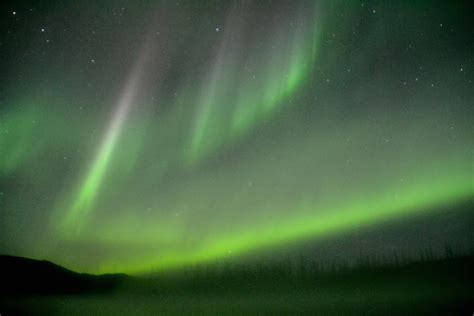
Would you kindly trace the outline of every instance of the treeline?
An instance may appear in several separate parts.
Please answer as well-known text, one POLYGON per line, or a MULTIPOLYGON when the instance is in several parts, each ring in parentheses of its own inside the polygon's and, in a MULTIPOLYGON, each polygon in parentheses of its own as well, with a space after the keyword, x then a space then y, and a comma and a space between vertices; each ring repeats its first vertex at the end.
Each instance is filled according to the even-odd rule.
POLYGON ((322 287, 343 287, 356 284, 363 286, 379 283, 396 282, 438 282, 444 280, 455 282, 471 279, 474 275, 471 268, 474 264, 474 253, 456 257, 449 246, 443 255, 436 256, 431 249, 424 249, 417 258, 412 258, 395 254, 391 256, 361 256, 355 263, 351 264, 340 261, 332 263, 321 263, 316 260, 301 256, 296 259, 287 259, 279 262, 241 263, 222 262, 213 264, 200 265, 178 269, 174 271, 159 272, 146 276, 131 278, 124 284, 124 288, 141 291, 163 293, 189 291, 198 293, 234 291, 286 291, 290 288, 296 289, 304 289, 322 287))

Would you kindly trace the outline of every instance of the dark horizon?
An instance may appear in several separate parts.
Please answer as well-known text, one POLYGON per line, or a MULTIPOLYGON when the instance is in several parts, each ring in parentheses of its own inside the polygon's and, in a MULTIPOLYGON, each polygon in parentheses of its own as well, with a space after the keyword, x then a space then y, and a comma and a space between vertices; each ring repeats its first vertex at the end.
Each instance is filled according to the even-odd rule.
POLYGON ((390 263, 372 260, 362 261, 356 266, 343 265, 326 267, 304 260, 297 263, 232 266, 222 264, 190 268, 169 274, 152 274, 146 277, 133 277, 122 274, 94 275, 74 273, 50 262, 0 255, 2 286, 0 290, 0 308, 4 313, 34 315, 69 314, 73 313, 111 315, 128 310, 141 314, 202 312, 208 314, 222 314, 232 310, 249 313, 277 311, 335 314, 360 312, 387 313, 459 313, 472 311, 473 290, 471 280, 474 275, 471 268, 474 263, 474 253, 468 256, 454 256, 448 248, 444 258, 434 258, 431 253, 420 260, 409 261, 397 260, 390 263), (337 297, 343 298, 336 306, 337 297), (352 298, 358 301, 344 302, 352 298), (268 305, 269 300, 274 302, 268 305))

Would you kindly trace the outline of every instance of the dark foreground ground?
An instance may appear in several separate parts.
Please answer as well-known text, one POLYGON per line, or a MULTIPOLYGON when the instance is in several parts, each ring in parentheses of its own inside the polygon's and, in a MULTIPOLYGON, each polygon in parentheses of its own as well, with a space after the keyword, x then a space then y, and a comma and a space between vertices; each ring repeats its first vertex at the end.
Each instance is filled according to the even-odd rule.
POLYGON ((363 264, 356 267, 343 267, 324 269, 311 265, 279 265, 252 267, 218 267, 181 271, 173 275, 146 277, 139 278, 122 275, 92 276, 72 272, 50 263, 6 256, 0 256, 1 267, 0 312, 1 316, 12 315, 198 315, 306 314, 331 315, 335 314, 362 315, 473 315, 474 311, 474 255, 455 258, 432 259, 400 264, 381 265, 363 264))

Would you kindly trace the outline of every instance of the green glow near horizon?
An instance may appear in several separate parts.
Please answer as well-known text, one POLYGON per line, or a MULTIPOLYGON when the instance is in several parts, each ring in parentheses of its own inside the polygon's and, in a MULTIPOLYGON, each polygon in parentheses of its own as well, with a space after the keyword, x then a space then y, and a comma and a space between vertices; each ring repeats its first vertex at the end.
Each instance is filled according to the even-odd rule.
MULTIPOLYGON (((184 266, 210 262, 220 259, 237 256, 250 251, 276 245, 280 245, 307 238, 318 239, 345 232, 357 228, 391 220, 422 215, 434 210, 441 206, 445 206, 474 197, 474 191, 470 174, 458 174, 454 183, 452 175, 444 175, 439 183, 431 184, 429 180, 412 187, 404 188, 396 193, 392 192, 387 192, 380 194, 373 200, 368 201, 361 197, 354 200, 347 201, 333 209, 329 209, 319 213, 316 205, 312 204, 297 206, 293 212, 307 214, 300 218, 283 220, 279 218, 273 220, 269 218, 265 226, 248 229, 243 228, 237 233, 226 234, 222 233, 217 240, 209 241, 197 249, 172 250, 154 259, 152 254, 144 258, 136 258, 127 264, 119 265, 105 265, 100 268, 99 272, 112 272, 141 273, 156 270, 180 268, 184 266), (310 214, 315 211, 315 215, 310 214)), ((107 241, 113 243, 113 238, 107 241)))

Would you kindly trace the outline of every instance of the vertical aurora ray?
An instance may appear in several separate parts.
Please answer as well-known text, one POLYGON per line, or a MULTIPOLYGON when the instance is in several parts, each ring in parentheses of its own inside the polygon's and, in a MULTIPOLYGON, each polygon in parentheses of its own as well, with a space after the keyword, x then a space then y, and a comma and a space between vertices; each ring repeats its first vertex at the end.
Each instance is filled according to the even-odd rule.
POLYGON ((215 149, 226 140, 228 132, 226 126, 226 117, 233 104, 229 101, 228 96, 233 94, 233 90, 238 84, 233 76, 238 70, 239 53, 243 50, 241 43, 243 35, 243 22, 239 16, 239 8, 232 8, 227 18, 226 29, 218 46, 215 60, 202 86, 196 108, 196 113, 194 122, 191 131, 190 154, 187 163, 192 164, 201 159, 215 149))
MULTIPOLYGON (((288 38, 284 36, 280 38, 277 37, 273 46, 279 47, 273 51, 267 59, 264 69, 262 69, 263 77, 270 78, 255 86, 249 86, 247 91, 245 90, 239 91, 239 96, 234 111, 232 121, 232 135, 239 136, 245 133, 252 125, 261 120, 272 116, 273 112, 283 105, 283 101, 295 93, 314 68, 315 64, 315 60, 310 49, 318 45, 318 31, 315 26, 314 33, 297 27, 288 38), (286 50, 286 54, 276 53, 286 50), (291 45, 287 48, 289 40, 291 45)), ((314 20, 313 24, 318 25, 314 20)))
POLYGON ((228 30, 221 41, 215 62, 202 89, 196 109, 194 127, 191 131, 190 154, 187 161, 192 164, 201 160, 224 145, 241 138, 263 121, 272 117, 276 111, 284 105, 286 100, 302 87, 315 67, 319 35, 318 22, 316 18, 317 7, 313 3, 313 8, 304 13, 300 12, 289 17, 288 26, 284 27, 278 27, 269 39, 265 38, 265 46, 272 48, 264 54, 259 52, 258 45, 248 48, 243 47, 239 43, 245 40, 244 21, 240 19, 241 12, 232 11, 226 28, 228 30), (256 50, 253 54, 244 50, 256 50), (249 73, 250 68, 258 71, 249 73))
POLYGON ((149 48, 145 47, 141 53, 132 69, 131 73, 115 106, 109 123, 96 156, 80 187, 79 191, 73 201, 72 205, 64 218, 61 225, 63 232, 70 234, 72 228, 72 233, 79 232, 86 219, 88 214, 93 208, 96 197, 99 193, 101 185, 108 168, 111 157, 113 153, 134 100, 140 90, 140 86, 149 53, 149 48))

